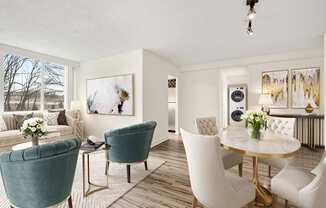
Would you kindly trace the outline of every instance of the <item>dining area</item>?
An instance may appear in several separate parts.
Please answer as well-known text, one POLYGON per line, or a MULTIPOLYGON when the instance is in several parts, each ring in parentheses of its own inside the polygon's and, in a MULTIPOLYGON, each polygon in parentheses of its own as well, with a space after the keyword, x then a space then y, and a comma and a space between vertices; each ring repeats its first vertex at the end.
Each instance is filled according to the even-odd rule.
POLYGON ((307 148, 301 146, 301 142, 295 138, 295 130, 296 120, 292 118, 267 116, 262 112, 255 112, 255 115, 244 115, 243 119, 247 121, 247 127, 240 127, 232 126, 219 130, 215 117, 203 117, 195 119, 196 134, 182 129, 181 133, 186 153, 193 196, 192 208, 201 205, 205 207, 224 207, 228 208, 257 207, 294 207, 315 208, 324 207, 326 200, 323 196, 326 192, 326 162, 322 156, 324 151, 320 151, 318 159, 312 164, 306 165, 305 160, 307 148), (253 132, 252 124, 249 118, 259 120, 256 116, 262 118, 263 121, 259 127, 259 132, 253 132))

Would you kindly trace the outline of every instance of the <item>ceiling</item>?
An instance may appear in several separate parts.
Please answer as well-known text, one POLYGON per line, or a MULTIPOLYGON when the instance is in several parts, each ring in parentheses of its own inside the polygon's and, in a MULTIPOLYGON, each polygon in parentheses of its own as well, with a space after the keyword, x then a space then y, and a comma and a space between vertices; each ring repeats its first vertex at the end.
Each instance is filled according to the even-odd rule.
POLYGON ((248 36, 245 31, 247 26, 246 15, 248 9, 245 5, 245 0, 116 0, 21 0, 17 1, 9 0, 0 0, 0 42, 22 48, 78 61, 84 61, 113 55, 135 49, 142 48, 151 50, 180 66, 207 63, 227 59, 240 58, 309 49, 321 49, 323 45, 322 34, 326 32, 326 0, 261 0, 257 6, 257 14, 253 24, 254 36, 248 36))

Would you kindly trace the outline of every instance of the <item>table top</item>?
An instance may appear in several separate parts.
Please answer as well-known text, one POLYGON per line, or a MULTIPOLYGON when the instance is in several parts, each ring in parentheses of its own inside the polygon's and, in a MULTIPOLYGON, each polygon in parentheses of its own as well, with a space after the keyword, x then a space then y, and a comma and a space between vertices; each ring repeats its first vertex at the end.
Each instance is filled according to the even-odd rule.
POLYGON ((229 127, 220 133, 219 136, 221 140, 221 143, 225 149, 231 150, 238 153, 249 156, 269 158, 287 158, 292 156, 298 152, 302 144, 295 138, 278 135, 266 132, 262 133, 264 134, 260 140, 253 139, 249 137, 248 131, 246 128, 236 127, 229 127))

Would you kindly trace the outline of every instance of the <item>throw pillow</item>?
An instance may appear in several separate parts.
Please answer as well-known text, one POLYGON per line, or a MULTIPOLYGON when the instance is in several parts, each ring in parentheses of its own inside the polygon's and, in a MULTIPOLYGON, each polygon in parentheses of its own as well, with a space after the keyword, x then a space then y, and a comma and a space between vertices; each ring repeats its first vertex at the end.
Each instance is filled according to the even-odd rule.
POLYGON ((17 129, 20 129, 23 124, 24 121, 33 117, 33 113, 29 113, 31 114, 21 115, 13 114, 13 116, 15 120, 17 129))
POLYGON ((7 127, 5 122, 2 117, 1 115, 0 117, 0 132, 3 131, 7 131, 7 127))
POLYGON ((63 111, 60 111, 57 119, 58 125, 64 125, 68 126, 68 124, 67 119, 65 114, 65 110, 61 110, 63 111))
POLYGON ((58 125, 58 121, 57 120, 59 113, 60 112, 45 112, 44 115, 44 119, 47 124, 47 125, 52 126, 58 125))

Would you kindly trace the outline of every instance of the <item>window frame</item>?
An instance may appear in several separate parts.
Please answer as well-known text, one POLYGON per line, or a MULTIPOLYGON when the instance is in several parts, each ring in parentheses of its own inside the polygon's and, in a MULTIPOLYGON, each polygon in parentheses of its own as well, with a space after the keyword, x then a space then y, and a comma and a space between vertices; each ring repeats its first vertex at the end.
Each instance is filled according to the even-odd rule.
POLYGON ((70 62, 63 59, 60 61, 60 59, 55 57, 49 56, 42 54, 36 53, 22 49, 16 50, 7 50, 0 47, 0 54, 1 58, 0 69, 0 113, 12 113, 37 112, 41 112, 45 111, 45 103, 44 94, 46 86, 44 80, 45 63, 52 63, 59 64, 64 66, 64 88, 63 86, 64 94, 64 109, 67 109, 71 101, 72 94, 70 93, 71 89, 69 89, 69 82, 72 77, 68 77, 72 72, 73 68, 72 67, 73 65, 77 66, 75 61, 70 64, 66 62, 70 62), (4 70, 2 67, 3 61, 3 57, 7 54, 11 54, 39 60, 41 63, 41 79, 40 102, 40 106, 39 110, 17 111, 5 111, 4 106, 4 70))

